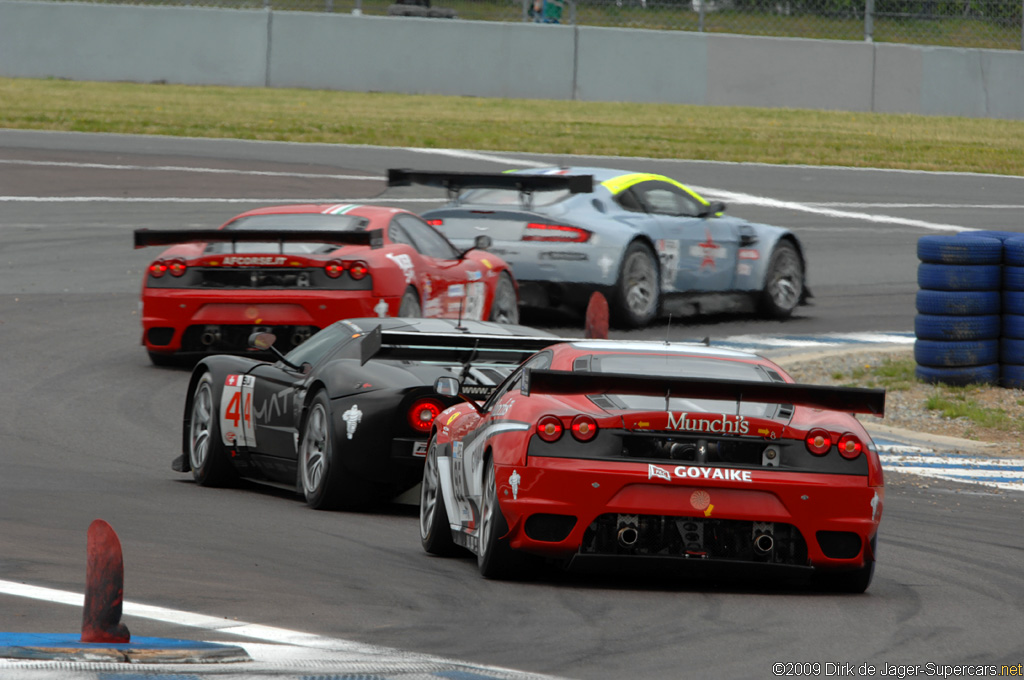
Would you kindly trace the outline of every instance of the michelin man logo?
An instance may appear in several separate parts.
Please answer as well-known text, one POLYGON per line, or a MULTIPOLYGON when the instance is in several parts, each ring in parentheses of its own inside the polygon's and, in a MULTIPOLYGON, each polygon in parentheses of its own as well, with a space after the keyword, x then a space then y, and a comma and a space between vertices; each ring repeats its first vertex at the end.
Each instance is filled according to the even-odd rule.
POLYGON ((357 405, 353 404, 348 410, 344 412, 342 417, 346 425, 348 439, 352 439, 356 431, 357 426, 362 417, 362 413, 357 405))
POLYGON ((517 471, 514 469, 509 478, 509 483, 512 489, 513 499, 517 499, 518 495, 519 486, 521 481, 521 477, 517 471))

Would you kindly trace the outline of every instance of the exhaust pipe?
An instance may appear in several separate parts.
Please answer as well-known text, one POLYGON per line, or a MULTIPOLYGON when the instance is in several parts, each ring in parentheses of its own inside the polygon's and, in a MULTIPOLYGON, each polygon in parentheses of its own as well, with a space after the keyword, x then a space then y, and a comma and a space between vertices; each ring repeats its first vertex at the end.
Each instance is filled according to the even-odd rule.
POLYGON ((756 537, 754 541, 754 548, 756 552, 763 555, 769 553, 773 550, 774 540, 770 534, 764 533, 756 537))
POLYGON ((638 541, 639 533, 635 527, 627 526, 619 530, 617 536, 619 544, 625 547, 632 547, 638 541))
POLYGON ((200 342, 205 346, 210 346, 221 341, 221 335, 219 327, 215 326, 206 326, 200 337, 200 342))

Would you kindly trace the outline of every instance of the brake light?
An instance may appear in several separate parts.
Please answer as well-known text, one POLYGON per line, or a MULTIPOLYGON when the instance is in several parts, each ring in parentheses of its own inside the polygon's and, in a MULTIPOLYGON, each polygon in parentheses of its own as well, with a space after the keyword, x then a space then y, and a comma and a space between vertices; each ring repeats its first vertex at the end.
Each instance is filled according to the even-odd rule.
POLYGON ((434 227, 438 227, 443 225, 443 219, 436 218, 430 219, 425 220, 427 224, 434 227))
POLYGON ((542 417, 538 422, 536 428, 537 435, 544 441, 549 442, 555 442, 560 438, 563 432, 564 428, 561 421, 555 416, 548 415, 542 417))
POLYGON ((423 398, 414 402, 407 413, 407 418, 410 425, 415 431, 426 433, 430 431, 433 421, 443 409, 443 405, 439 400, 428 398, 423 398))
POLYGON ((583 442, 587 442, 593 439, 597 435, 598 428, 595 420, 589 416, 583 415, 578 415, 572 420, 571 427, 572 436, 579 441, 583 442))
POLYGON ((832 437, 830 433, 823 429, 815 429, 808 432, 805 441, 806 446, 809 452, 815 455, 824 455, 831 449, 832 443, 832 437))
POLYGON ((167 272, 168 268, 167 264, 161 260, 159 260, 152 263, 149 267, 149 274, 154 278, 160 278, 167 272))
POLYGON ((854 435, 850 433, 845 433, 840 438, 837 445, 839 452, 844 458, 852 460, 858 457, 863 450, 863 445, 859 439, 854 435))
POLYGON ((528 223, 521 240, 526 241, 561 242, 570 242, 581 243, 589 240, 591 232, 581 228, 564 225, 560 225, 540 223, 528 223))
POLYGON ((167 266, 173 277, 181 277, 186 273, 187 265, 185 261, 180 259, 176 259, 169 262, 167 266))
POLYGON ((340 277, 344 271, 344 266, 342 262, 338 260, 332 260, 325 263, 324 270, 328 277, 336 279, 340 277))
POLYGON ((369 272, 368 266, 363 261, 357 261, 343 264, 347 268, 352 279, 356 280, 360 280, 366 277, 369 272))

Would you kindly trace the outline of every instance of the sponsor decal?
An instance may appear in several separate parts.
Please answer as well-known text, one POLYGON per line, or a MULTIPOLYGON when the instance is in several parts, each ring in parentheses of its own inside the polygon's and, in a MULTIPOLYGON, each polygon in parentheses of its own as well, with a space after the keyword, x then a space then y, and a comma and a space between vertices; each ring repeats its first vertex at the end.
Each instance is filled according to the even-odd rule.
POLYGON ((727 255, 726 249, 714 242, 709 230, 706 230, 706 240, 690 247, 689 252, 690 255, 701 260, 699 268, 702 270, 708 268, 712 270, 716 269, 716 265, 715 260, 725 258, 727 255))
POLYGON ((880 498, 877 492, 875 492, 871 501, 870 505, 872 510, 871 519, 873 521, 875 521, 879 511, 880 505, 880 498))
POLYGON ((513 469, 508 481, 512 489, 513 497, 514 500, 517 499, 519 487, 520 487, 521 477, 517 471, 513 469))
POLYGON ((467 280, 472 281, 477 281, 481 280, 483 275, 481 271, 476 270, 472 271, 467 271, 467 280))
POLYGON ((493 269, 493 265, 492 264, 488 259, 484 258, 480 261, 489 269, 493 269))
POLYGON ((602 278, 607 279, 614 264, 614 263, 610 257, 604 254, 598 261, 597 263, 600 268, 602 272, 602 278))
POLYGON ((223 266, 249 266, 256 265, 279 266, 283 265, 288 258, 284 256, 225 256, 222 261, 223 266))
POLYGON ((663 288, 670 289, 675 278, 679 262, 680 242, 677 240, 667 240, 663 239, 656 242, 656 248, 659 254, 661 264, 663 288))
POLYGON ((447 293, 448 297, 452 297, 459 298, 464 297, 466 293, 464 284, 452 284, 448 286, 447 293))
POLYGON ((412 455, 415 457, 425 457, 427 449, 427 441, 418 441, 414 443, 413 448, 412 455))
POLYGON ((710 506, 710 494, 704 490, 700 489, 693 492, 690 497, 690 502, 692 507, 697 510, 702 511, 710 506))
POLYGON ((456 441, 452 443, 453 458, 461 458, 464 446, 462 441, 456 441))
POLYGON ((250 375, 230 374, 225 377, 225 386, 222 391, 219 414, 222 436, 222 440, 226 445, 255 447, 256 443, 252 403, 252 396, 256 378, 250 375))
POLYGON ((346 433, 348 439, 353 439, 357 426, 361 420, 363 414, 356 404, 353 404, 348 410, 343 413, 342 418, 346 425, 346 433))
POLYGON ((537 258, 541 260, 564 261, 586 261, 589 259, 586 253, 552 251, 553 252, 540 252, 537 258))
POLYGON ((706 479, 733 482, 731 481, 752 483, 752 472, 748 470, 699 466, 676 466, 671 472, 660 466, 648 464, 648 479, 660 478, 670 482, 673 478, 680 479, 706 479))
POLYGON ((402 253, 398 254, 389 253, 385 256, 391 260, 402 269, 407 284, 408 283, 413 283, 415 276, 415 267, 410 257, 406 254, 402 253))
POLYGON ((723 414, 707 417, 695 417, 691 418, 689 413, 681 412, 677 416, 670 411, 667 411, 668 418, 667 429, 728 434, 748 434, 749 425, 744 416, 723 414))
POLYGON ((648 468, 648 480, 656 477, 668 481, 672 480, 671 474, 666 470, 658 466, 649 463, 648 468))
POLYGON ((451 415, 448 419, 445 425, 449 425, 457 418, 462 415, 461 412, 457 411, 451 415))
POLYGON ((740 276, 749 276, 752 272, 752 268, 750 264, 744 263, 738 263, 736 269, 736 274, 740 276))
POLYGON ((515 402, 515 399, 512 399, 507 402, 501 403, 497 405, 494 409, 492 413, 493 417, 501 417, 507 414, 507 413, 515 402))
POLYGON ((389 310, 389 306, 386 301, 382 298, 373 309, 379 318, 383 318, 388 317, 389 310))
POLYGON ((742 260, 756 260, 760 259, 760 255, 759 251, 755 249, 746 248, 742 248, 738 250, 738 258, 742 260))

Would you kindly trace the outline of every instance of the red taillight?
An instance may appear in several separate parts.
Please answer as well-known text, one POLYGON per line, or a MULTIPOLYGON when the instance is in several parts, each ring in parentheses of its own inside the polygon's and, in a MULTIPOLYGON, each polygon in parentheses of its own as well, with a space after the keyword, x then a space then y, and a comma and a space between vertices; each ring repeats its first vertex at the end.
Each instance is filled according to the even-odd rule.
POLYGON ((152 263, 149 267, 149 274, 155 278, 161 278, 168 270, 167 264, 161 260, 159 260, 152 263))
POLYGON ((856 436, 850 433, 845 433, 839 439, 837 446, 840 453, 843 457, 851 460, 856 458, 863 452, 863 444, 856 436))
POLYGON ((832 443, 832 437, 830 433, 822 428, 809 431, 805 439, 805 443, 808 451, 815 455, 824 455, 831 449, 832 443))
POLYGON ((591 232, 580 228, 564 225, 559 225, 540 223, 529 223, 521 240, 526 241, 571 242, 582 243, 589 239, 591 232))
POLYGON ((170 262, 166 265, 173 277, 181 277, 186 273, 187 265, 184 260, 176 259, 170 262))
POLYGON ((349 263, 345 263, 345 267, 347 268, 352 279, 356 280, 360 280, 366 277, 369 272, 368 266, 363 261, 356 261, 349 263))
POLYGON ((560 420, 554 416, 549 415, 541 418, 538 422, 536 428, 537 435, 543 440, 547 442, 555 442, 560 438, 563 432, 564 428, 560 420))
POLYGON ((325 264, 324 269, 328 277, 336 279, 340 277, 344 271, 344 266, 342 262, 338 260, 331 260, 325 264))
POLYGON ((443 225, 443 219, 436 218, 430 219, 425 220, 427 224, 434 227, 438 227, 443 225))
POLYGON ((415 430, 419 432, 429 432, 434 420, 444 407, 442 403, 437 400, 428 398, 422 398, 413 403, 408 412, 407 416, 410 426, 415 430))
POLYGON ((579 441, 584 442, 590 441, 596 436, 598 429, 596 422, 593 418, 585 415, 577 415, 573 420, 571 424, 571 430, 573 437, 579 441))

